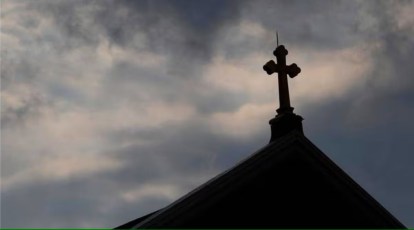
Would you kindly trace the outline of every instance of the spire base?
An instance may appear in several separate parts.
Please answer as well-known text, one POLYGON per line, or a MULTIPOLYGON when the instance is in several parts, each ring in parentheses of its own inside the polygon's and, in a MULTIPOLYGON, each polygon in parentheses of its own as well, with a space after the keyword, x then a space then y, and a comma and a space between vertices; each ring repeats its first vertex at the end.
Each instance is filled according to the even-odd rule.
MULTIPOLYGON (((303 134, 302 117, 291 112, 289 113, 279 113, 279 110, 278 112, 279 114, 274 118, 269 121, 269 123, 271 127, 271 137, 269 143, 273 142, 274 141, 280 137, 289 133, 294 130, 298 131, 299 133, 303 134)), ((292 110, 293 112, 293 107, 292 110)))

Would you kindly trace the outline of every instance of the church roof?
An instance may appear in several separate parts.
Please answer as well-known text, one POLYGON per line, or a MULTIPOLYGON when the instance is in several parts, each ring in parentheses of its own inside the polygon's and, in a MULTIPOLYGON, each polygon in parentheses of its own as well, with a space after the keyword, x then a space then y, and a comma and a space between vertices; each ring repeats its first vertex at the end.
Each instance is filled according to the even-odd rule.
POLYGON ((278 45, 273 53, 277 60, 277 64, 272 60, 266 63, 262 68, 269 74, 278 73, 280 107, 276 110, 278 114, 269 121, 271 128, 271 134, 270 143, 232 168, 222 173, 166 207, 153 213, 127 223, 117 228, 275 228, 406 228, 331 160, 304 136, 301 117, 293 113, 293 108, 290 104, 287 76, 293 78, 302 71, 296 64, 286 65, 286 56, 288 52, 283 45, 278 45))
POLYGON ((147 228, 163 228, 167 227, 184 228, 406 228, 312 143, 300 132, 294 130, 289 133, 273 141, 232 168, 222 173, 166 207, 152 214, 133 221, 120 227, 147 228))

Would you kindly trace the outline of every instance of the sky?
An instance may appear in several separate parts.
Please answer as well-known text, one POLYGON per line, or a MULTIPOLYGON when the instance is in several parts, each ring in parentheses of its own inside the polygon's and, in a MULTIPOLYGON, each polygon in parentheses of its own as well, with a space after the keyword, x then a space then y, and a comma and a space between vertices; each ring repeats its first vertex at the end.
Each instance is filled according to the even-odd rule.
POLYGON ((277 76, 267 76, 261 66, 274 57, 272 53, 276 45, 275 30, 279 32, 279 40, 289 51, 287 63, 297 63, 303 72, 289 81, 292 105, 296 114, 302 115, 305 135, 406 226, 414 228, 414 121, 414 1, 357 1, 349 0, 319 1, 211 0, 195 1, 173 0, 139 1, 109 0, 44 0, 30 1, 1 0, 1 228, 112 228, 165 206, 214 176, 237 163, 268 143, 270 136, 269 120, 275 116, 278 107, 277 76))

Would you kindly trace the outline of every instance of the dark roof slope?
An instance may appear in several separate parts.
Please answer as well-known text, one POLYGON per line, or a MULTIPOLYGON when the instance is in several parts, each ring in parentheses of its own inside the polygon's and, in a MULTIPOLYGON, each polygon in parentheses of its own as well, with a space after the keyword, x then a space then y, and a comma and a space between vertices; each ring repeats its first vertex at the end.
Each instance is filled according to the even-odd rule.
POLYGON ((128 222, 113 229, 130 229, 132 228, 143 221, 156 213, 160 211, 161 210, 157 210, 157 211, 152 212, 143 216, 128 222))
POLYGON ((168 206, 143 220, 135 222, 134 228, 298 228, 405 228, 405 227, 302 134, 296 131, 292 132, 272 142, 229 170, 217 176, 168 206))

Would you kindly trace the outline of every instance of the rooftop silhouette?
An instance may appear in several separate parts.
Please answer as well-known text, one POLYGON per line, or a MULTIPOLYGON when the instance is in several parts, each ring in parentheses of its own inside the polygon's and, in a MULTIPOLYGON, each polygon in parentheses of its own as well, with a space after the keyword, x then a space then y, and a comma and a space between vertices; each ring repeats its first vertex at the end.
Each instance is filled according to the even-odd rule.
POLYGON ((276 57, 277 63, 272 60, 266 63, 262 68, 269 74, 278 73, 280 107, 276 110, 278 114, 269 121, 271 128, 271 137, 269 143, 233 167, 210 180, 176 201, 164 208, 124 224, 118 227, 123 229, 128 228, 396 228, 400 229, 405 228, 401 223, 310 141, 303 133, 302 117, 293 113, 293 108, 290 104, 287 75, 292 78, 298 75, 302 71, 296 64, 286 65, 287 49, 282 45, 278 45, 273 53, 276 57))

